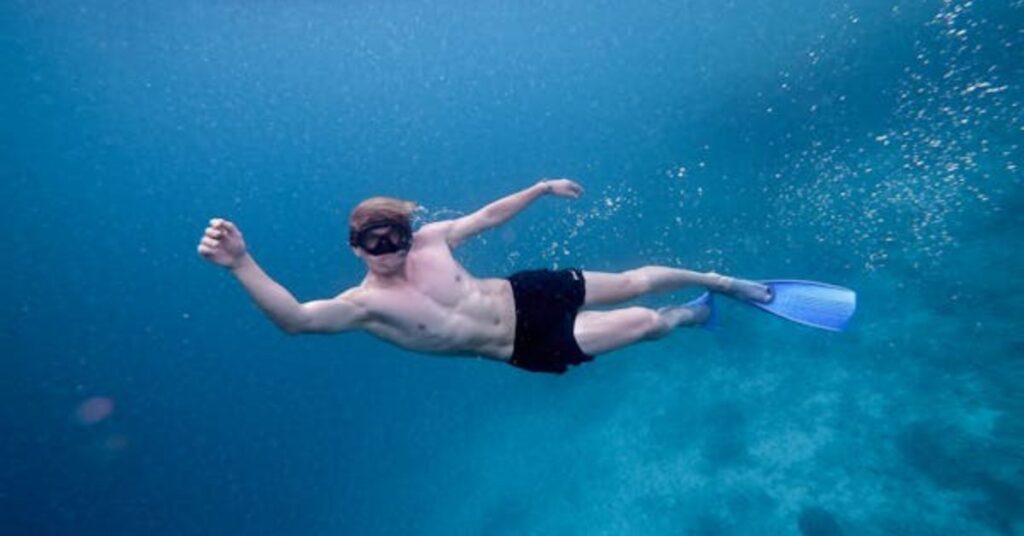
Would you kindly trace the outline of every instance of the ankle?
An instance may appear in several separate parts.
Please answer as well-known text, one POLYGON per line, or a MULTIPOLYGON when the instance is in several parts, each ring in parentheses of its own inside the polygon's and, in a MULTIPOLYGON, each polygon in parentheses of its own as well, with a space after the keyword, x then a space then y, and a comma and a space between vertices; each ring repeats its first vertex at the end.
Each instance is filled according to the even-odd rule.
POLYGON ((734 278, 722 275, 710 270, 707 274, 709 280, 708 289, 719 292, 727 292, 733 284, 734 278))

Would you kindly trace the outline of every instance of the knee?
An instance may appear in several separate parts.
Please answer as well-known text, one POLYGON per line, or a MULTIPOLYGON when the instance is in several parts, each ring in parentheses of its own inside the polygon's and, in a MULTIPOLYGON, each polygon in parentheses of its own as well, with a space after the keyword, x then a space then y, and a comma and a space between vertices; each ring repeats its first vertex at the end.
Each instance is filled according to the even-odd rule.
POLYGON ((653 273, 657 268, 653 266, 646 266, 635 269, 625 272, 627 279, 627 284, 634 293, 639 294, 650 292, 653 286, 653 273))
POLYGON ((642 338, 646 340, 652 340, 661 338, 667 335, 671 330, 668 323, 659 312, 651 309, 640 307, 636 307, 638 313, 643 319, 642 338))

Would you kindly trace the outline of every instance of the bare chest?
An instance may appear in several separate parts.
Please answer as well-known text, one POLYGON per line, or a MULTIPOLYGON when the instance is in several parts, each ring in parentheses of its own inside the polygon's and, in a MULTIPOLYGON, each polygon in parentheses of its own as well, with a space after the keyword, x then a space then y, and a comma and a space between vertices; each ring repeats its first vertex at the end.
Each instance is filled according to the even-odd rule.
POLYGON ((442 353, 473 353, 489 355, 508 353, 512 335, 514 312, 511 301, 511 291, 503 280, 479 280, 472 277, 449 255, 432 255, 409 259, 405 284, 389 288, 375 290, 368 305, 374 320, 367 327, 372 333, 414 350, 442 353))
POLYGON ((462 301, 477 290, 475 281, 458 262, 445 251, 420 255, 409 260, 408 287, 403 290, 406 297, 412 300, 427 300, 442 308, 455 308, 462 301))
POLYGON ((371 311, 378 320, 394 328, 411 333, 441 332, 451 328, 450 324, 465 313, 480 306, 479 302, 482 292, 482 282, 475 279, 451 256, 447 248, 424 248, 410 253, 406 265, 405 277, 400 284, 374 290, 368 304, 371 311))

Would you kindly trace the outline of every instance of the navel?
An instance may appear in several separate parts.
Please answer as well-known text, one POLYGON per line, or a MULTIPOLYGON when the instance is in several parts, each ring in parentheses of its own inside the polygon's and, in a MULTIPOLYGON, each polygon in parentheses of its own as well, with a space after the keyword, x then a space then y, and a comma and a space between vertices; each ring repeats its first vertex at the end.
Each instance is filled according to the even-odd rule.
POLYGON ((455 275, 455 281, 457 282, 461 282, 462 280, 462 276, 460 275, 455 275))

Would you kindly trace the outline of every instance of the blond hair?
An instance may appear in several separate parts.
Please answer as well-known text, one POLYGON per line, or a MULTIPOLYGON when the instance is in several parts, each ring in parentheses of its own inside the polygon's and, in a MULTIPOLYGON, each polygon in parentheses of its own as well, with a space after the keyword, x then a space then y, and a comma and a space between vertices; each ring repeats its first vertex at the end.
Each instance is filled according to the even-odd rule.
POLYGON ((367 199, 359 203, 350 213, 349 222, 350 230, 357 230, 370 221, 384 219, 399 222, 411 227, 411 217, 417 205, 413 202, 389 197, 378 196, 367 199))

